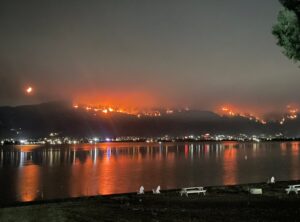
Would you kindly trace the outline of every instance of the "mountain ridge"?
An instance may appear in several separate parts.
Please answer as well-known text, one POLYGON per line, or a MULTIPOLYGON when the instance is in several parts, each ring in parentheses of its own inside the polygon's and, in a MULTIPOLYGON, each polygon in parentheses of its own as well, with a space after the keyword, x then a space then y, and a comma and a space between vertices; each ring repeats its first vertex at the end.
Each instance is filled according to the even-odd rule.
POLYGON ((71 102, 59 101, 40 104, 10 107, 6 106, 0 107, 0 138, 12 137, 17 138, 23 137, 30 138, 44 137, 48 135, 52 132, 58 132, 62 135, 67 136, 79 137, 102 136, 160 136, 165 135, 180 136, 193 134, 198 135, 206 133, 215 134, 246 134, 250 135, 257 134, 268 134, 283 133, 289 136, 296 136, 300 135, 300 121, 297 119, 293 121, 287 121, 283 126, 276 122, 265 124, 240 116, 229 117, 227 116, 221 116, 211 111, 199 110, 187 110, 170 114, 165 114, 156 117, 150 116, 142 116, 138 117, 131 114, 112 112, 107 114, 90 112, 83 109, 74 109, 71 102))

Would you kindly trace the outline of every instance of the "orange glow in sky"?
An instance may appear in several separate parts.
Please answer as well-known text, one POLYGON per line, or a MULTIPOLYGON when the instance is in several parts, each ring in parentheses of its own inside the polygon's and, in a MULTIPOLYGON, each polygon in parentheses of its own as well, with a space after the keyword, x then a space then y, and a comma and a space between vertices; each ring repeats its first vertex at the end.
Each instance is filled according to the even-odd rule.
MULTIPOLYGON (((138 108, 146 108, 153 107, 157 106, 158 102, 156 101, 156 97, 149 94, 145 92, 126 92, 128 93, 120 92, 104 92, 99 93, 79 94, 73 98, 73 103, 77 105, 80 104, 85 104, 94 107, 98 106, 100 104, 106 107, 108 112, 113 112, 117 108, 133 109, 138 108)), ((163 102, 164 104, 169 102, 163 102)))

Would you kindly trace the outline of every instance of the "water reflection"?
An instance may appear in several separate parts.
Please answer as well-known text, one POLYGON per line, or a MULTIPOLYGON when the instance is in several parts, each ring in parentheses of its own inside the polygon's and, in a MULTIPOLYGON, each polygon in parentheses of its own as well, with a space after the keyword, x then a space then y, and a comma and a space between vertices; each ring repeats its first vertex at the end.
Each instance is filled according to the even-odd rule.
POLYGON ((299 161, 300 151, 299 142, 287 143, 245 143, 225 142, 215 143, 209 142, 207 143, 165 143, 161 144, 155 143, 108 143, 92 145, 86 144, 63 146, 22 146, 0 147, 0 201, 30 201, 43 198, 48 199, 64 197, 131 192, 136 191, 141 184, 148 190, 160 185, 164 189, 179 188, 183 186, 229 184, 266 181, 269 177, 274 175, 278 180, 300 179, 299 161))
POLYGON ((40 182, 40 169, 41 168, 36 165, 30 165, 19 168, 17 184, 18 186, 18 191, 17 191, 19 195, 18 200, 26 202, 26 201, 30 201, 35 200, 38 196, 40 192, 40 186, 39 188, 40 182))
POLYGON ((299 163, 299 142, 292 142, 291 145, 291 176, 292 179, 296 179, 299 178, 299 166, 300 168, 299 163))
POLYGON ((234 147, 235 143, 224 144, 225 147, 223 157, 223 184, 228 185, 237 183, 237 148, 234 147))

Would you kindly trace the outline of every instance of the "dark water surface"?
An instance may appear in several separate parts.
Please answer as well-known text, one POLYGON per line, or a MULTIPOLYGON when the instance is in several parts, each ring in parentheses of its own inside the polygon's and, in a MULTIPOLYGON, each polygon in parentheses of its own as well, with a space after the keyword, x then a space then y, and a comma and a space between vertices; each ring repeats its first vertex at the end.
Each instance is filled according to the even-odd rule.
POLYGON ((250 143, 224 142, 208 142, 206 143, 114 143, 67 145, 55 146, 10 146, 0 147, 0 203, 7 203, 17 201, 31 201, 35 200, 119 193, 134 192, 142 185, 149 190, 159 185, 164 189, 169 189, 189 186, 234 184, 265 181, 273 175, 278 180, 285 180, 300 179, 300 142, 272 142, 250 143))

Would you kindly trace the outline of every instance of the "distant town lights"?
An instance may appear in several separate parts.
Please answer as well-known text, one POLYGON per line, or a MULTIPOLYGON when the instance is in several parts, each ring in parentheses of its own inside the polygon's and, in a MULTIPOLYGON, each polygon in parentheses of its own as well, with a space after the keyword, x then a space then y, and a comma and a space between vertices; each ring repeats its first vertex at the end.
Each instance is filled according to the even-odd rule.
POLYGON ((26 139, 21 139, 20 142, 23 146, 24 145, 28 144, 28 140, 26 139))

